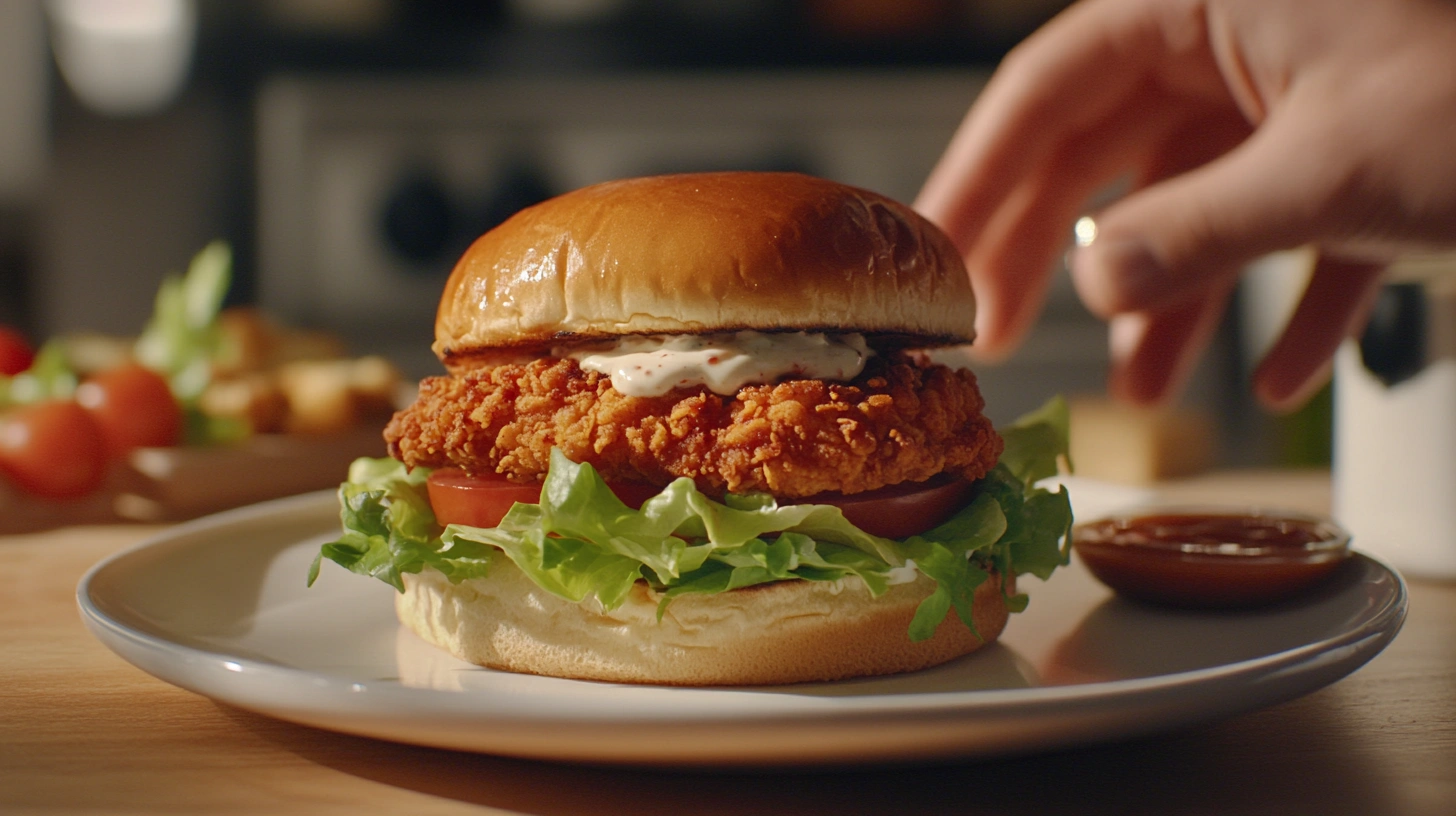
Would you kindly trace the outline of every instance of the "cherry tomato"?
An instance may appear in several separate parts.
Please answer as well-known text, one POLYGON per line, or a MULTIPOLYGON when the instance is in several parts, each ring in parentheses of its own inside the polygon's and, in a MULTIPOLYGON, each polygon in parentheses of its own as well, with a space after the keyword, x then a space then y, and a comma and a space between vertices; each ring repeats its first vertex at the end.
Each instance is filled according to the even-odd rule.
POLYGON ((21 333, 9 327, 0 326, 0 375, 11 376, 29 369, 34 361, 34 351, 21 333))
POLYGON ((974 483, 943 473, 924 482, 909 482, 855 494, 824 493, 802 499, 798 503, 833 505, 840 508, 849 522, 865 532, 886 538, 901 539, 927 531, 947 520, 970 502, 974 483))
POLYGON ((71 401, 50 401, 18 408, 0 417, 0 469, 23 491, 39 496, 60 499, 80 497, 98 488, 102 483, 106 469, 104 441, 99 425, 89 412, 71 401))
POLYGON ((108 370, 77 386, 75 400, 94 417, 105 439, 108 455, 114 458, 123 456, 132 449, 140 447, 165 447, 177 444, 182 434, 183 414, 164 376, 144 367, 133 363, 108 370))
MULTIPOLYGON (((489 528, 497 526, 515 502, 539 503, 541 491, 540 484, 517 484, 497 475, 471 476, 457 469, 442 469, 432 472, 427 482, 429 499, 437 519, 441 524, 457 523, 468 526, 489 528)), ((638 509, 643 502, 660 492, 660 488, 640 483, 623 482, 608 485, 625 504, 638 509)))

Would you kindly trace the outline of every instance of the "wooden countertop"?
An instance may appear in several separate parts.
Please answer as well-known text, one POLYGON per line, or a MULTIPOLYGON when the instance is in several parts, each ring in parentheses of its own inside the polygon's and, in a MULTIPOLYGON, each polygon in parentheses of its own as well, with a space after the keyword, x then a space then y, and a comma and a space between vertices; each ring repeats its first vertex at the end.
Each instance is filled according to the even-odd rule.
MULTIPOLYGON (((157 528, 106 526, 0 538, 0 813, 348 813, 715 814, 880 813, 1433 814, 1456 814, 1456 584, 1410 581, 1411 609, 1404 631, 1386 651, 1350 677, 1304 698, 1213 725, 1157 737, 1031 757, 929 767, 831 770, 776 775, 584 768, 403 746, 292 725, 224 706, 154 679, 116 657, 86 632, 77 613, 73 592, 81 575, 92 563, 143 538, 157 528)), ((1329 478, 1323 473, 1228 472, 1167 485, 1168 493, 1198 501, 1249 501, 1323 512, 1329 504, 1329 478)))

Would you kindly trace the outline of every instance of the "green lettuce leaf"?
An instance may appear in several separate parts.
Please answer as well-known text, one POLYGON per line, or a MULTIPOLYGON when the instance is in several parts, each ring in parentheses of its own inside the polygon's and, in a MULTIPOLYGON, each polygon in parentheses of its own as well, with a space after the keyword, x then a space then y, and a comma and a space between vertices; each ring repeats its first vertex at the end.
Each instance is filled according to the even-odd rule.
POLYGON ((1064 398, 1058 394, 1038 409, 1019 418, 1008 427, 998 430, 1005 444, 999 463, 1029 486, 1036 482, 1058 475, 1058 460, 1065 461, 1068 471, 1072 470, 1069 447, 1070 429, 1069 407, 1064 398))
POLYGON ((439 527, 429 504, 425 484, 429 471, 421 468, 411 472, 394 459, 361 459, 350 465, 349 480, 339 488, 343 537, 323 545, 308 574, 309 586, 316 580, 322 558, 327 558, 355 572, 380 579, 403 592, 402 573, 419 573, 428 565, 455 581, 485 576, 494 548, 468 541, 455 545, 441 540, 439 527))
POLYGON ((936 581, 936 590, 918 606, 909 629, 909 637, 913 642, 929 639, 952 608, 970 630, 978 636, 972 614, 974 592, 989 576, 986 571, 965 557, 958 555, 939 543, 932 543, 930 552, 916 563, 922 572, 936 581))
POLYGON ((1007 517, 1001 505, 989 495, 981 492, 972 503, 949 520, 924 534, 909 538, 903 543, 919 570, 936 581, 936 591, 919 605, 908 632, 912 641, 929 639, 952 608, 972 631, 976 631, 972 615, 972 597, 976 589, 989 577, 989 573, 971 563, 971 554, 995 547, 1007 530, 1007 517))
MULTIPOLYGON (((721 503, 699 492, 691 479, 677 479, 635 511, 620 501, 590 465, 574 463, 554 449, 539 504, 515 503, 497 527, 439 526, 427 502, 425 469, 408 470, 393 460, 358 459, 340 489, 342 537, 323 546, 308 575, 313 583, 323 557, 403 590, 401 575, 432 567, 454 582, 487 575, 492 557, 503 554, 544 590, 577 603, 592 598, 608 610, 621 604, 637 582, 644 581, 660 596, 659 617, 673 598, 692 593, 712 594, 774 581, 861 579, 876 598, 889 588, 894 570, 912 568, 936 581, 936 589, 918 608, 907 635, 913 640, 926 640, 952 611, 972 628, 972 596, 993 570, 1046 577, 1067 561, 1071 511, 1065 489, 1052 492, 1036 485, 1067 457, 1066 405, 1058 399, 1009 427, 1002 461, 979 483, 973 501, 951 518, 923 534, 897 541, 871 535, 850 524, 837 507, 805 504, 782 505, 764 494, 728 495, 721 503)), ((1026 607, 1024 594, 1006 599, 1016 612, 1026 607)))

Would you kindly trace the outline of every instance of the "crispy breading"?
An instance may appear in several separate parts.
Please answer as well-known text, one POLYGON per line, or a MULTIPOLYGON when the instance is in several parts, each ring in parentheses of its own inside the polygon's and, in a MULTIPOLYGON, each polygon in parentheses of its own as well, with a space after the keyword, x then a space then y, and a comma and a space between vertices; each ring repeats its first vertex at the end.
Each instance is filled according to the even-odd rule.
POLYGON ((574 360, 548 358, 422 381, 418 401, 395 415, 384 432, 391 455, 410 466, 456 467, 475 474, 496 472, 521 483, 542 480, 552 447, 559 447, 573 461, 591 463, 606 479, 664 484, 679 476, 691 477, 708 493, 764 491, 783 497, 804 497, 827 491, 856 493, 906 481, 920 481, 943 471, 978 479, 997 462, 1003 443, 982 411, 984 404, 972 372, 921 363, 900 355, 873 358, 862 375, 848 384, 806 379, 745 387, 729 398, 703 389, 679 389, 659 397, 630 397, 615 391, 606 375, 582 370, 574 360))

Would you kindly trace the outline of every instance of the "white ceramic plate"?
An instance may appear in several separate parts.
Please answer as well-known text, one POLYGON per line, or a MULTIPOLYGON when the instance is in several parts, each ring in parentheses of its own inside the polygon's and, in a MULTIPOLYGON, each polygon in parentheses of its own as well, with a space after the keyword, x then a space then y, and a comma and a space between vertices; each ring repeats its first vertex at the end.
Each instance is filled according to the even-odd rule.
MULTIPOLYGON (((252 711, 318 727, 410 743, 528 757, 612 763, 785 765, 994 755, 1071 745, 1181 727, 1288 700, 1331 683, 1369 661, 1396 635, 1406 613, 1406 587, 1393 571, 1369 557, 1354 557, 1330 582, 1300 600, 1257 612, 1219 614, 1157 610, 1115 599, 1075 563, 1043 585, 1030 580, 1031 608, 1014 618, 1001 642, 939 668, 887 678, 770 688, 689 689, 617 685, 508 674, 467 665, 423 643, 394 621, 390 587, 328 564, 313 589, 305 588, 306 567, 338 522, 332 493, 271 502, 191 522, 95 566, 77 588, 83 618, 97 637, 126 660, 168 682, 252 711)), ((1097 492, 1078 485, 1079 508, 1087 518, 1097 492)))

